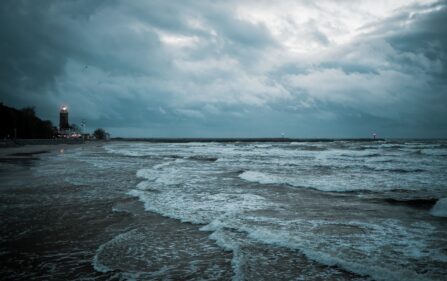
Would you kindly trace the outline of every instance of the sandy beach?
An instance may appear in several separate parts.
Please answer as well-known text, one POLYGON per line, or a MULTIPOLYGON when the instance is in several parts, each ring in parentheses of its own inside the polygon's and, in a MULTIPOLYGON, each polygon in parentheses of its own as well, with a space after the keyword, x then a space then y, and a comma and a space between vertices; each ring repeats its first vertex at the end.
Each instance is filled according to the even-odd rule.
POLYGON ((82 192, 81 188, 67 184, 62 185, 38 183, 33 175, 31 168, 38 164, 42 156, 59 153, 79 147, 78 145, 28 145, 16 147, 0 149, 0 175, 2 182, 0 190, 1 214, 0 248, 3 262, 0 270, 5 280, 24 280, 33 278, 44 279, 74 279, 80 274, 84 276, 89 275, 96 276, 90 261, 96 247, 95 239, 99 227, 117 222, 120 218, 108 218, 107 213, 108 209, 103 207, 112 204, 108 201, 97 200, 93 201, 73 200, 73 196, 82 192), (82 210, 89 210, 88 214, 82 210), (85 227, 89 225, 96 227, 85 227))
MULTIPOLYGON (((33 145, 0 149, 0 257, 1 261, 0 272, 3 280, 73 280, 84 279, 104 280, 127 279, 133 277, 122 273, 120 269, 147 267, 152 262, 151 268, 161 268, 165 265, 175 263, 178 269, 169 273, 170 279, 179 280, 184 278, 195 279, 213 275, 206 270, 211 267, 210 263, 218 264, 225 269, 220 277, 224 280, 231 280, 231 254, 217 247, 213 241, 209 240, 206 233, 198 231, 197 227, 145 211, 138 199, 122 192, 123 187, 122 182, 113 183, 114 175, 96 174, 101 184, 70 184, 65 177, 57 177, 65 171, 48 177, 35 170, 49 162, 48 157, 64 159, 65 154, 83 150, 93 151, 101 149, 101 143, 91 143, 82 145, 33 145), (169 247, 163 241, 177 243, 176 248, 180 249, 186 245, 191 244, 191 239, 201 241, 202 255, 196 258, 203 261, 196 263, 197 270, 192 273, 187 273, 188 263, 184 263, 180 257, 155 260, 150 248, 145 249, 144 240, 155 240, 160 241, 160 247, 169 247), (147 253, 142 256, 125 256, 126 248, 122 248, 123 252, 119 256, 109 251, 110 247, 120 243, 119 237, 126 237, 127 233, 138 233, 139 241, 134 241, 147 253), (105 259, 117 269, 110 269, 98 261, 105 259)), ((81 174, 83 169, 74 163, 65 162, 61 168, 81 174)), ((138 279, 147 280, 159 279, 154 275, 141 273, 138 279)), ((125 181, 132 186, 138 183, 134 175, 129 175, 125 181)), ((49 169, 44 166, 43 171, 49 169)))
MULTIPOLYGON (((30 145, 18 146, 12 147, 0 148, 0 158, 8 157, 9 158, 16 158, 25 157, 38 154, 45 153, 52 151, 59 151, 62 149, 64 150, 72 148, 79 147, 79 144, 59 144, 53 145, 49 144, 47 145, 30 145)), ((88 144, 80 144, 83 145, 90 145, 88 144)))

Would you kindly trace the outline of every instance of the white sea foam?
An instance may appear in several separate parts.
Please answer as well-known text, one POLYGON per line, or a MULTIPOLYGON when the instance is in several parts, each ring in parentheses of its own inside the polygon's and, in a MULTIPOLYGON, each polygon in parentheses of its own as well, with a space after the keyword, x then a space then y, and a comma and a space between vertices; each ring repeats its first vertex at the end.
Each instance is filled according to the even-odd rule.
POLYGON ((113 269, 104 264, 104 263, 101 257, 106 247, 107 247, 116 243, 130 235, 130 233, 135 230, 130 230, 132 231, 122 233, 117 235, 111 240, 99 246, 93 258, 92 263, 93 267, 96 271, 104 273, 107 272, 112 271, 113 269))
POLYGON ((339 192, 357 190, 363 190, 362 186, 354 185, 349 185, 349 183, 343 182, 341 180, 340 184, 336 184, 337 180, 332 181, 328 181, 324 178, 316 178, 315 176, 309 177, 309 175, 304 175, 300 177, 293 177, 281 175, 275 175, 262 172, 254 171, 246 171, 238 176, 242 179, 251 182, 263 184, 286 184, 290 186, 297 187, 306 187, 315 189, 323 191, 332 191, 339 192))
POLYGON ((174 228, 169 233, 165 233, 156 228, 160 227, 164 230, 166 226, 161 226, 157 225, 137 228, 117 235, 109 241, 101 245, 96 252, 92 262, 94 269, 100 272, 104 272, 117 271, 116 279, 134 280, 173 279, 181 273, 186 275, 200 272, 201 275, 207 280, 218 280, 222 279, 222 274, 226 266, 222 267, 216 265, 210 268, 203 263, 211 257, 220 260, 220 257, 213 254, 222 252, 213 243, 206 241, 199 241, 192 239, 189 234, 191 228, 187 227, 181 230, 174 228))
POLYGON ((205 224, 210 223, 213 219, 230 214, 234 214, 241 213, 245 211, 267 208, 271 205, 261 197, 253 194, 227 194, 223 193, 215 194, 204 193, 188 194, 183 194, 174 190, 164 190, 158 193, 152 193, 137 189, 131 190, 128 194, 139 198, 144 204, 146 210, 155 212, 165 216, 181 220, 183 222, 187 222, 201 224, 205 224))
POLYGON ((141 169, 137 171, 136 176, 140 178, 149 179, 147 180, 152 180, 157 178, 156 171, 153 169, 141 169))
POLYGON ((171 161, 167 162, 166 162, 158 164, 153 166, 153 169, 160 169, 164 167, 168 166, 173 162, 171 161))
MULTIPOLYGON (((426 249, 426 245, 420 241, 419 235, 428 235, 434 229, 427 224, 413 226, 413 230, 400 225, 398 221, 387 221, 383 224, 368 224, 360 222, 346 222, 338 225, 343 228, 350 227, 354 229, 358 228, 362 231, 349 235, 345 234, 341 235, 332 232, 326 233, 313 234, 312 229, 328 226, 336 228, 338 224, 327 221, 298 220, 290 221, 279 228, 252 226, 246 223, 227 220, 216 220, 201 229, 205 231, 214 231, 210 237, 215 240, 223 248, 239 253, 239 245, 245 242, 239 242, 224 229, 234 228, 242 232, 247 233, 249 238, 262 243, 300 250, 309 258, 323 264, 331 266, 336 265, 347 270, 363 275, 368 275, 377 280, 430 280, 430 277, 423 274, 419 274, 410 266, 403 266, 399 260, 387 263, 380 258, 381 249, 390 243, 400 246, 400 258, 404 261, 407 257, 420 258, 431 258, 432 252, 423 252, 422 249, 426 249), (365 256, 362 253, 372 253, 371 257, 365 256)), ((234 272, 243 277, 243 273, 238 273, 244 261, 238 253, 233 261, 234 272)), ((265 220, 264 224, 270 221, 275 224, 279 222, 273 218, 265 220)))
POLYGON ((258 144, 253 146, 256 148, 269 148, 273 146, 270 144, 258 144))
POLYGON ((434 216, 443 217, 447 217, 447 198, 441 198, 443 199, 439 199, 435 205, 431 210, 431 214, 434 216))
MULTIPOLYGON (((331 266, 335 265, 357 274, 370 276, 376 280, 431 280, 431 278, 423 274, 418 274, 415 269, 410 266, 405 266, 398 261, 385 264, 380 257, 367 257, 362 253, 377 253, 387 243, 399 243, 398 240, 392 242, 388 240, 382 241, 384 235, 379 235, 373 238, 374 244, 364 245, 363 248, 370 248, 365 251, 358 251, 363 245, 355 246, 360 248, 357 249, 343 250, 353 246, 351 241, 343 243, 338 242, 334 245, 330 245, 331 241, 316 241, 312 244, 310 237, 302 237, 286 232, 273 231, 270 229, 257 229, 249 233, 249 237, 264 243, 276 245, 300 250, 309 258, 323 264, 331 266), (360 255, 359 258, 354 258, 355 255, 360 255)), ((404 256, 411 254, 404 250, 400 253, 403 254, 400 258, 405 260, 404 256)), ((397 231, 396 235, 405 234, 397 231)))
MULTIPOLYGON (((210 239, 215 240, 218 246, 219 246, 227 251, 231 251, 233 255, 231 263, 232 263, 233 272, 233 276, 232 281, 241 281, 245 279, 243 268, 244 264, 244 259, 240 247, 240 242, 238 242, 236 237, 223 230, 222 228, 217 229, 210 235, 210 239)), ((206 227, 201 229, 207 231, 206 227)))
POLYGON ((239 175, 240 178, 246 180, 246 181, 255 182, 263 184, 273 184, 286 183, 286 181, 277 176, 271 175, 265 173, 254 171, 246 171, 239 175))
MULTIPOLYGON (((280 146, 258 147, 243 144, 233 145, 212 144, 203 146, 187 145, 172 145, 165 152, 159 147, 134 148, 146 155, 183 155, 181 160, 161 162, 151 161, 145 168, 138 170, 137 176, 143 180, 129 194, 139 198, 145 204, 145 209, 186 222, 205 224, 202 230, 212 232, 211 237, 223 248, 234 252, 233 262, 234 279, 243 279, 243 256, 238 252, 241 241, 227 233, 229 229, 246 234, 253 241, 300 250, 311 259, 327 265, 336 265, 356 273, 368 275, 377 280, 413 280, 436 279, 437 273, 432 275, 430 266, 420 269, 430 262, 434 264, 446 262, 447 258, 441 247, 443 241, 433 226, 427 223, 412 223, 395 220, 384 220, 382 215, 370 215, 370 209, 378 207, 366 202, 348 201, 337 199, 330 220, 316 220, 323 216, 331 206, 322 206, 320 210, 317 203, 310 208, 300 210, 299 200, 294 204, 282 194, 275 191, 274 184, 285 184, 296 187, 306 187, 324 191, 337 191, 370 190, 379 194, 383 191, 390 193, 397 189, 423 193, 423 189, 438 190, 442 194, 446 177, 442 172, 445 166, 441 159, 423 159, 427 155, 403 153, 397 148, 378 148, 358 145, 332 146, 321 144, 322 149, 293 149, 280 146), (361 204, 365 204, 364 222, 352 219, 343 221, 347 214, 339 209, 345 204, 350 208, 351 204, 358 204, 358 211, 362 212, 361 204), (193 159, 197 154, 220 159, 216 162, 198 161, 193 159), (263 188, 257 188, 256 184, 244 185, 244 181, 263 184, 263 188), (256 215, 265 211, 269 216, 256 215), (305 212, 306 218, 298 218, 305 212), (281 212, 274 211, 282 207, 281 212)), ((445 211, 444 198, 432 210, 433 215, 438 214, 440 208, 445 211)))
POLYGON ((188 178, 188 174, 184 171, 175 167, 169 167, 174 163, 180 163, 184 160, 177 159, 176 161, 168 162, 156 165, 152 168, 148 169, 141 169, 136 172, 137 177, 147 179, 148 183, 155 187, 159 186, 163 186, 180 184, 188 178))
POLYGON ((425 172, 430 169, 423 167, 417 169, 409 165, 392 166, 391 164, 379 166, 372 164, 363 164, 356 166, 352 164, 346 164, 345 168, 342 163, 333 164, 329 163, 324 165, 314 166, 297 166, 298 168, 293 171, 279 170, 264 172, 258 171, 266 167, 261 166, 259 170, 255 171, 246 171, 240 174, 238 178, 251 182, 263 184, 285 184, 299 188, 310 188, 322 191, 333 192, 367 191, 378 192, 397 190, 409 190, 414 192, 420 190, 420 185, 426 181, 430 180, 432 184, 430 188, 431 196, 438 194, 445 194, 442 177, 438 178, 430 178, 430 174, 425 172), (356 170, 359 170, 367 168, 368 172, 357 173, 356 170), (351 168, 354 172, 347 173, 351 168), (402 178, 402 174, 407 175, 402 178))

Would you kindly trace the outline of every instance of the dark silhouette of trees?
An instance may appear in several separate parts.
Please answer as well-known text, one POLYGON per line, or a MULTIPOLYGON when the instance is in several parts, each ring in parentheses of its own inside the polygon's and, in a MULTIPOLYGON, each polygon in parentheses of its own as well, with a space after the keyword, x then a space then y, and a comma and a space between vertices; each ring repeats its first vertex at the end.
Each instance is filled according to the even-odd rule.
POLYGON ((93 134, 94 137, 99 140, 105 140, 107 137, 107 133, 104 129, 100 128, 99 128, 95 130, 93 134))
POLYGON ((55 129, 50 121, 46 120, 44 121, 36 116, 34 107, 26 107, 20 110, 6 106, 0 103, 0 139, 9 138, 15 138, 30 139, 34 138, 38 139, 47 138, 53 138, 56 133, 55 129))

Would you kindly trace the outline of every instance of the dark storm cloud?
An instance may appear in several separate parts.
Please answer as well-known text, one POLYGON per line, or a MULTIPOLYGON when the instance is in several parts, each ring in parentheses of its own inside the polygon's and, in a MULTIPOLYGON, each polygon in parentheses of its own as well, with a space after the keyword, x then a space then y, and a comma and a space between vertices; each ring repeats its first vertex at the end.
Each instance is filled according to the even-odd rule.
MULTIPOLYGON (((149 30, 141 34, 132 33, 125 26, 114 23, 131 19, 130 15, 123 14, 113 9, 114 2, 108 2, 106 7, 100 1, 78 1, 74 2, 50 1, 37 2, 27 1, 9 1, 1 4, 2 63, 1 74, 2 79, 1 90, 3 102, 21 105, 34 104, 39 109, 56 111, 58 104, 65 102, 76 104, 76 100, 83 98, 82 91, 95 89, 82 89, 82 85, 77 85, 78 89, 72 89, 71 97, 64 97, 64 93, 58 90, 56 80, 67 72, 67 65, 76 69, 78 75, 84 78, 72 77, 74 83, 83 83, 82 79, 93 74, 92 68, 102 71, 107 76, 102 78, 118 76, 158 75, 169 70, 169 61, 165 60, 158 36, 149 30), (51 96, 57 101, 60 96, 60 101, 52 103, 51 96)), ((111 87, 90 93, 92 99, 96 99, 96 107, 89 107, 93 111, 102 111, 101 104, 116 107, 123 98, 114 96, 119 89, 111 87)), ((133 97, 130 92, 126 97, 133 97)), ((101 80, 93 84, 99 85, 101 80)))
POLYGON ((420 82, 421 87, 414 89, 407 89, 406 97, 402 97, 402 106, 406 107, 407 114, 403 111, 405 121, 408 125, 412 123, 418 125, 420 131, 431 131, 433 136, 437 130, 442 135, 446 136, 447 130, 447 83, 447 4, 444 0, 427 6, 411 6, 404 9, 398 14, 397 19, 391 19, 383 24, 393 31, 385 34, 384 39, 390 44, 397 54, 388 60, 403 72, 407 73, 420 82), (403 22, 405 23, 404 28, 393 29, 403 22))
MULTIPOLYGON (((0 6, 0 96, 5 104, 20 107, 35 105, 39 115, 56 121, 58 105, 68 103, 73 123, 85 118, 90 127, 105 126, 115 134, 145 136, 226 136, 276 136, 284 132, 290 136, 363 136, 374 131, 391 136, 447 136, 446 60, 447 56, 446 5, 445 1, 401 7, 389 16, 363 26, 348 43, 336 44, 331 36, 342 33, 335 12, 333 24, 325 22, 326 18, 311 19, 300 22, 289 15, 284 24, 270 16, 269 2, 219 1, 3 1, 0 6), (293 53, 294 45, 307 50, 305 54, 293 53), (262 13, 255 9, 260 2, 262 13)), ((297 15, 310 8, 331 18, 331 11, 325 11, 325 5, 318 6, 292 1, 289 5, 302 3, 303 9, 297 9, 297 15)))
MULTIPOLYGON (((414 5, 398 11, 387 20, 372 24, 364 28, 367 32, 349 45, 335 51, 331 58, 315 66, 309 66, 306 74, 296 76, 301 79, 295 84, 323 101, 331 103, 331 111, 339 120, 340 127, 349 124, 359 132, 362 125, 393 135, 418 136, 447 136, 447 99, 446 70, 447 8, 445 2, 439 2, 428 6, 414 5), (361 112, 364 117, 360 123, 356 121, 355 115, 343 114, 354 110, 361 112), (318 86, 319 81, 330 85, 330 87, 318 86), (340 105, 344 105, 345 109, 340 111, 340 105)), ((315 106, 322 109, 321 103, 315 106)))
POLYGON ((401 68, 405 72, 424 72, 434 76, 445 76, 447 72, 447 4, 444 0, 427 6, 415 5, 409 6, 399 10, 394 16, 373 26, 368 26, 373 29, 367 33, 365 37, 367 41, 380 39, 388 43, 397 54, 389 57, 389 60, 393 66, 401 68))
MULTIPOLYGON (((60 30, 47 21, 47 11, 51 4, 45 1, 39 6, 35 7, 28 2, 20 1, 4 1, 1 6, 0 27, 0 31, 2 36, 1 45, 1 73, 2 81, 1 85, 2 96, 7 95, 20 99, 25 97, 19 96, 27 89, 34 89, 38 92, 43 87, 51 83, 55 76, 60 73, 64 65, 65 57, 53 50, 60 47, 58 43, 54 41, 53 34, 60 30)), ((62 32, 60 36, 64 36, 65 32, 62 32)))

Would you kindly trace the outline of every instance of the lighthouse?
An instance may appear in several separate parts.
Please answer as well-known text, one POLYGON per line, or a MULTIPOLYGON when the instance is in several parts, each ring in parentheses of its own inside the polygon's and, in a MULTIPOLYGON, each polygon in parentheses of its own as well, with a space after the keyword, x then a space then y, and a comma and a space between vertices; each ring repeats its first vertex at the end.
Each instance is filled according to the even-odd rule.
POLYGON ((60 112, 59 129, 60 131, 64 131, 69 129, 68 114, 68 107, 64 105, 60 108, 60 112))

